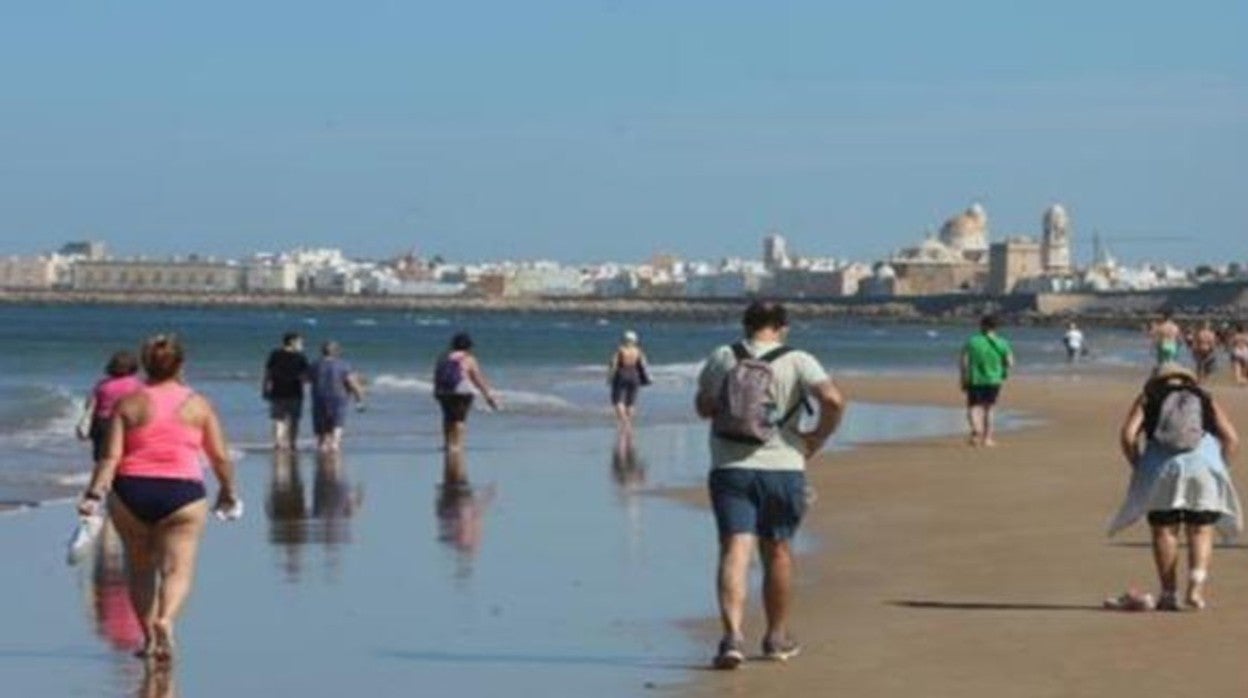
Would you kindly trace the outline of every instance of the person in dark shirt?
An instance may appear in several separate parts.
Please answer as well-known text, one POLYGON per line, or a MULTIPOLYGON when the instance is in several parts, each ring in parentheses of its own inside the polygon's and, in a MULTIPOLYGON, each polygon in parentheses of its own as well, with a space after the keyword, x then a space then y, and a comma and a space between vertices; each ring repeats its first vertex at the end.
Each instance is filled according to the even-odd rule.
POLYGON ((266 362, 262 389, 263 398, 269 402, 272 427, 273 446, 275 450, 295 450, 297 443, 298 432, 303 408, 304 384, 308 378, 309 363, 303 352, 303 339, 297 332, 287 332, 282 339, 282 347, 272 350, 266 362))

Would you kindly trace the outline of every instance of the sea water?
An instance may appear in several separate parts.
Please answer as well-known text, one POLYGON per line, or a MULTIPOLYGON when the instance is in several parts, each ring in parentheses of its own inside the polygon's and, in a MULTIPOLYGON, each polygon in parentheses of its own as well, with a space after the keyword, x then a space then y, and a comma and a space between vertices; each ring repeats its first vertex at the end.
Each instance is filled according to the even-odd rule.
MULTIPOLYGON (((689 404, 699 364, 712 347, 736 338, 735 324, 634 318, 630 320, 537 314, 465 315, 404 312, 165 309, 134 307, 52 307, 0 306, 0 466, 0 502, 35 502, 73 494, 82 487, 89 448, 72 437, 82 401, 113 351, 136 348, 143 337, 159 332, 176 332, 187 346, 187 380, 217 404, 232 444, 249 451, 267 447, 266 408, 259 395, 264 359, 286 330, 304 333, 309 356, 314 359, 322 342, 333 338, 343 345, 346 358, 369 381, 368 413, 350 418, 351 449, 382 450, 426 447, 437 438, 436 405, 430 397, 432 365, 454 331, 469 330, 487 375, 502 392, 506 410, 490 423, 493 430, 556 431, 573 426, 602 425, 611 413, 606 398, 606 365, 624 328, 640 331, 656 384, 642 393, 642 420, 650 425, 693 422, 689 404)), ((812 351, 833 373, 952 372, 968 326, 876 325, 837 321, 795 323, 792 342, 812 351)), ((1065 363, 1057 329, 1006 329, 1015 344, 1022 371, 1059 370, 1065 363)), ((1090 332, 1089 342, 1097 363, 1143 363, 1146 344, 1137 333, 1090 332)), ((861 438, 850 430, 841 439, 861 438)))

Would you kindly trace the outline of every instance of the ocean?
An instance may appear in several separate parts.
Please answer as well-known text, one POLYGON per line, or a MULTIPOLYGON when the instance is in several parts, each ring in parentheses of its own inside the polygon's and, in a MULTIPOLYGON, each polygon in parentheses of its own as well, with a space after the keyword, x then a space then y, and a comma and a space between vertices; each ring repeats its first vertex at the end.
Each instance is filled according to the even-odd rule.
MULTIPOLYGON (((0 357, 0 502, 20 505, 71 496, 80 490, 90 466, 87 445, 72 436, 83 400, 113 350, 137 347, 142 338, 158 332, 177 332, 188 349, 187 380, 218 406, 232 446, 246 453, 266 450, 268 439, 265 405, 258 396, 263 362, 285 330, 304 333, 310 358, 328 338, 342 343, 347 360, 366 377, 370 391, 367 412, 350 417, 348 448, 371 452, 426 450, 438 446, 437 408, 429 396, 433 361, 456 330, 473 334, 477 353, 491 381, 502 391, 505 410, 473 424, 475 429, 539 432, 598 427, 611 421, 605 386, 605 367, 620 333, 628 327, 640 332, 656 384, 642 392, 641 425, 685 425, 695 423, 689 405, 701 358, 713 347, 736 338, 736 324, 634 318, 630 320, 537 314, 471 315, 344 311, 296 313, 268 310, 0 306, 0 339, 6 349, 0 357)), ((813 352, 834 373, 952 372, 968 326, 873 324, 848 321, 795 323, 791 342, 813 352)), ((1066 368, 1059 330, 1048 328, 1005 329, 1015 344, 1021 372, 1057 372, 1066 368)), ((1102 364, 1144 365, 1146 344, 1141 335, 1119 330, 1090 331, 1091 361, 1102 364)), ((927 423, 852 419, 836 441, 913 437, 913 430, 956 428, 928 411, 927 423)))

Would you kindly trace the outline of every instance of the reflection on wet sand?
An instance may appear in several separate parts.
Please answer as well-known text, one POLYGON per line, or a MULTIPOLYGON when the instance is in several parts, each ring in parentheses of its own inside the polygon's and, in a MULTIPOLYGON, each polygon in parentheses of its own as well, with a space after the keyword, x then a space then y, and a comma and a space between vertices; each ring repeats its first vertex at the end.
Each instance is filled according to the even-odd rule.
POLYGON ((92 578, 91 591, 96 633, 116 650, 130 652, 142 646, 144 641, 143 630, 130 599, 124 552, 120 538, 110 522, 106 521, 96 542, 92 564, 92 578))
POLYGON ((639 456, 634 439, 634 431, 630 430, 618 430, 611 456, 611 470, 622 505, 627 524, 625 531, 631 556, 641 555, 643 533, 642 520, 642 503, 638 494, 645 485, 646 477, 646 465, 643 459, 639 456))
POLYGON ((462 579, 470 578, 472 571, 472 562, 481 545, 484 533, 484 514, 495 495, 495 488, 491 486, 474 488, 469 482, 463 450, 456 449, 445 451, 442 483, 438 487, 438 495, 435 502, 435 512, 438 519, 438 540, 457 552, 455 577, 462 579))
POLYGON ((150 662, 145 662, 143 679, 139 689, 136 693, 136 698, 176 698, 176 689, 173 665, 166 663, 150 662))
POLYGON ((301 474, 298 454, 291 452, 274 452, 266 511, 270 520, 270 540, 283 554, 282 567, 289 581, 299 582, 303 571, 303 554, 307 543, 322 543, 327 551, 327 564, 332 571, 338 567, 337 547, 350 541, 349 519, 360 509, 363 499, 362 488, 351 485, 340 452, 317 453, 310 511, 301 474))
POLYGON ((646 464, 639 456, 636 448, 631 430, 619 430, 612 453, 611 467, 613 476, 617 484, 626 492, 635 491, 645 484, 646 474, 646 464))

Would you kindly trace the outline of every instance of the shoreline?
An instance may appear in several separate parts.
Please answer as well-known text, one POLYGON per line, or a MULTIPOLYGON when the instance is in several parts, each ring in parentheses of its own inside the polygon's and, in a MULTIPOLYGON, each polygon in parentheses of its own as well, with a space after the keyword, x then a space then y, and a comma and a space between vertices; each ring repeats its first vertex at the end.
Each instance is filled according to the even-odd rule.
MULTIPOLYGON (((1246 640, 1248 572, 1242 563, 1243 545, 1215 552, 1211 610, 1197 614, 1124 614, 1101 611, 1099 600, 1133 582, 1148 590, 1156 584, 1142 526, 1107 541, 1103 528, 1123 494, 1126 478, 1115 438, 1118 424, 1138 386, 1140 372, 1098 371, 1074 376, 1018 376, 1005 391, 1001 405, 1039 418, 1001 436, 997 449, 968 449, 961 435, 859 445, 850 450, 824 453, 813 464, 808 477, 820 495, 803 528, 814 544, 797 555, 795 631, 807 649, 804 655, 781 667, 753 660, 738 672, 702 672, 673 693, 684 696, 714 696, 727 692, 763 695, 816 695, 830 690, 863 695, 981 698, 1065 695, 1153 695, 1165 691, 1236 695, 1248 678, 1231 638, 1246 640), (1215 648, 1201 640, 1220 637, 1215 648)), ((848 377, 837 381, 854 401, 961 406, 948 380, 929 378, 848 377)), ((1248 390, 1234 388, 1222 374, 1212 387, 1237 424, 1248 424, 1248 390)), ((718 618, 709 616, 679 624, 710 653, 719 634, 718 618)), ((761 626, 757 581, 751 587, 746 646, 753 651, 761 626)), ((705 493, 696 489, 678 493, 679 500, 707 509, 705 493)))
MULTIPOLYGON (((496 297, 464 296, 396 296, 161 292, 0 289, 0 305, 192 308, 413 312, 451 312, 497 314, 568 314, 726 321, 735 321, 748 298, 606 298, 590 296, 496 297)), ((1148 293, 1126 294, 1104 305, 1074 303, 1077 296, 1051 295, 1058 302, 1048 302, 1039 296, 1021 294, 997 297, 969 294, 875 298, 775 298, 787 305, 793 318, 841 319, 872 323, 958 323, 993 311, 1009 325, 1056 326, 1074 319, 1091 326, 1133 328, 1155 317, 1161 309, 1175 310, 1179 319, 1201 317, 1230 320, 1242 315, 1248 292, 1244 290, 1242 299, 1231 292, 1219 292, 1217 300, 1194 301, 1148 293)), ((1201 289, 1181 289, 1188 294, 1201 289)))

